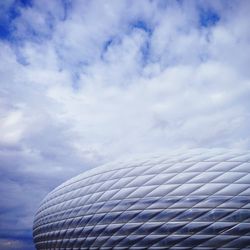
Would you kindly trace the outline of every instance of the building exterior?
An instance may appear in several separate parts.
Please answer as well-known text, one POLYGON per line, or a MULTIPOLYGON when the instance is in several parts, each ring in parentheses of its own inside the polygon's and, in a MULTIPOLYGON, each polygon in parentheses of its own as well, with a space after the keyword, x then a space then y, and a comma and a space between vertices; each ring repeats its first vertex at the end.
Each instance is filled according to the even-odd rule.
POLYGON ((148 157, 109 164, 90 170, 62 184, 45 197, 35 217, 33 232, 34 240, 37 249, 168 249, 177 250, 192 249, 207 250, 218 249, 225 250, 250 249, 250 152, 243 152, 210 150, 206 151, 196 150, 148 157))

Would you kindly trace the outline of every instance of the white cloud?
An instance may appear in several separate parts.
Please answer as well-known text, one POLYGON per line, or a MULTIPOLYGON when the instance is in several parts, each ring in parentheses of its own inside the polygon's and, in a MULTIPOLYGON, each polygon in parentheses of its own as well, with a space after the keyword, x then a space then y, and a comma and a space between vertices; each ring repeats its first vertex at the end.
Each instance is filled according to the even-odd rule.
MULTIPOLYGON (((228 136, 227 131, 237 130, 238 139, 242 140, 245 136, 244 124, 248 116, 246 96, 249 90, 248 72, 246 68, 248 59, 247 55, 249 35, 246 28, 247 18, 246 6, 242 4, 231 9, 227 5, 206 3, 201 8, 212 8, 221 19, 214 26, 202 27, 199 23, 199 7, 194 3, 180 5, 176 3, 169 4, 160 9, 158 4, 146 2, 141 6, 124 2, 110 4, 97 1, 82 7, 81 2, 70 5, 66 10, 64 6, 56 6, 49 4, 45 8, 36 1, 33 8, 21 8, 21 15, 13 23, 24 44, 13 49, 6 44, 2 44, 4 49, 2 63, 5 70, 2 75, 5 90, 12 100, 5 101, 12 106, 2 119, 10 119, 15 114, 24 117, 17 127, 10 126, 3 137, 3 141, 8 139, 27 147, 39 133, 43 134, 51 126, 58 127, 57 133, 66 138, 75 153, 80 154, 92 151, 96 154, 108 159, 113 158, 128 152, 178 147, 182 144, 196 146, 210 147, 215 144, 224 147, 231 147, 237 138, 228 136), (239 118, 238 127, 224 126, 225 133, 220 133, 218 119, 230 123, 232 117, 239 118), (213 138, 209 140, 197 133, 197 127, 212 127, 208 137, 213 138), (41 38, 40 43, 30 37, 30 29, 36 31, 41 38), (48 38, 43 38, 45 33, 50 34, 48 38), (27 63, 20 64, 20 58, 27 63), (13 93, 14 88, 20 95, 13 93), (98 19, 102 14, 102 22, 98 19), (22 127, 26 127, 24 134, 22 127)), ((40 151, 40 143, 35 146, 40 151)), ((5 120, 2 126, 6 129, 5 120)))

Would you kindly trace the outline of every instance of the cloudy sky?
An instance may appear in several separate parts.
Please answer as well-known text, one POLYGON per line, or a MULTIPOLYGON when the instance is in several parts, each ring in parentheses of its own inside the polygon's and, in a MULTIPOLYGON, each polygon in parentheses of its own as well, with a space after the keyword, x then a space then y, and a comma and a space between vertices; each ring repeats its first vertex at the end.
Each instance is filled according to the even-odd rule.
POLYGON ((35 212, 42 198, 51 190, 65 180, 87 169, 120 157, 133 154, 146 153, 162 150, 221 147, 225 148, 250 149, 250 35, 249 22, 250 4, 249 0, 241 1, 136 1, 42 0, 36 1, 6 0, 0 2, 0 181, 0 249, 8 249, 29 250, 34 249, 32 242, 32 223, 35 212))

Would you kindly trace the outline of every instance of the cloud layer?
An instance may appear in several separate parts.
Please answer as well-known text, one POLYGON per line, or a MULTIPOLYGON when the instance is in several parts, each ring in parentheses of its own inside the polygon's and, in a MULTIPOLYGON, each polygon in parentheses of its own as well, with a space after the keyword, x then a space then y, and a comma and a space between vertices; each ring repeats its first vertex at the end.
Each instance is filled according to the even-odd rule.
POLYGON ((249 133, 250 115, 250 78, 249 63, 250 41, 249 18, 250 4, 246 1, 71 1, 64 1, 6 1, 0 5, 1 24, 0 29, 0 78, 0 124, 1 134, 0 138, 1 204, 0 249, 33 249, 31 239, 31 230, 34 213, 40 201, 50 190, 63 181, 89 168, 110 160, 132 154, 181 148, 211 147, 250 149, 249 133))

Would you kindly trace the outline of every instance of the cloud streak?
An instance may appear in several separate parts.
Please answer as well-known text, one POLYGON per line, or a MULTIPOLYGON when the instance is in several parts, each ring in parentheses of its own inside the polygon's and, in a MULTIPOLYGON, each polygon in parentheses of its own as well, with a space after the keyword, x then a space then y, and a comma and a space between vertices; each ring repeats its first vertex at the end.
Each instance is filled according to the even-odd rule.
POLYGON ((44 195, 61 182, 87 169, 116 158, 137 153, 149 153, 153 151, 183 148, 203 147, 210 148, 215 147, 249 149, 250 145, 249 134, 250 115, 249 110, 250 91, 249 70, 250 33, 248 28, 250 7, 247 1, 202 1, 169 1, 46 1, 18 2, 10 1, 0 5, 2 16, 5 26, 0 35, 0 69, 1 73, 0 106, 0 138, 1 200, 0 249, 33 249, 31 238, 31 230, 34 213, 44 195))

